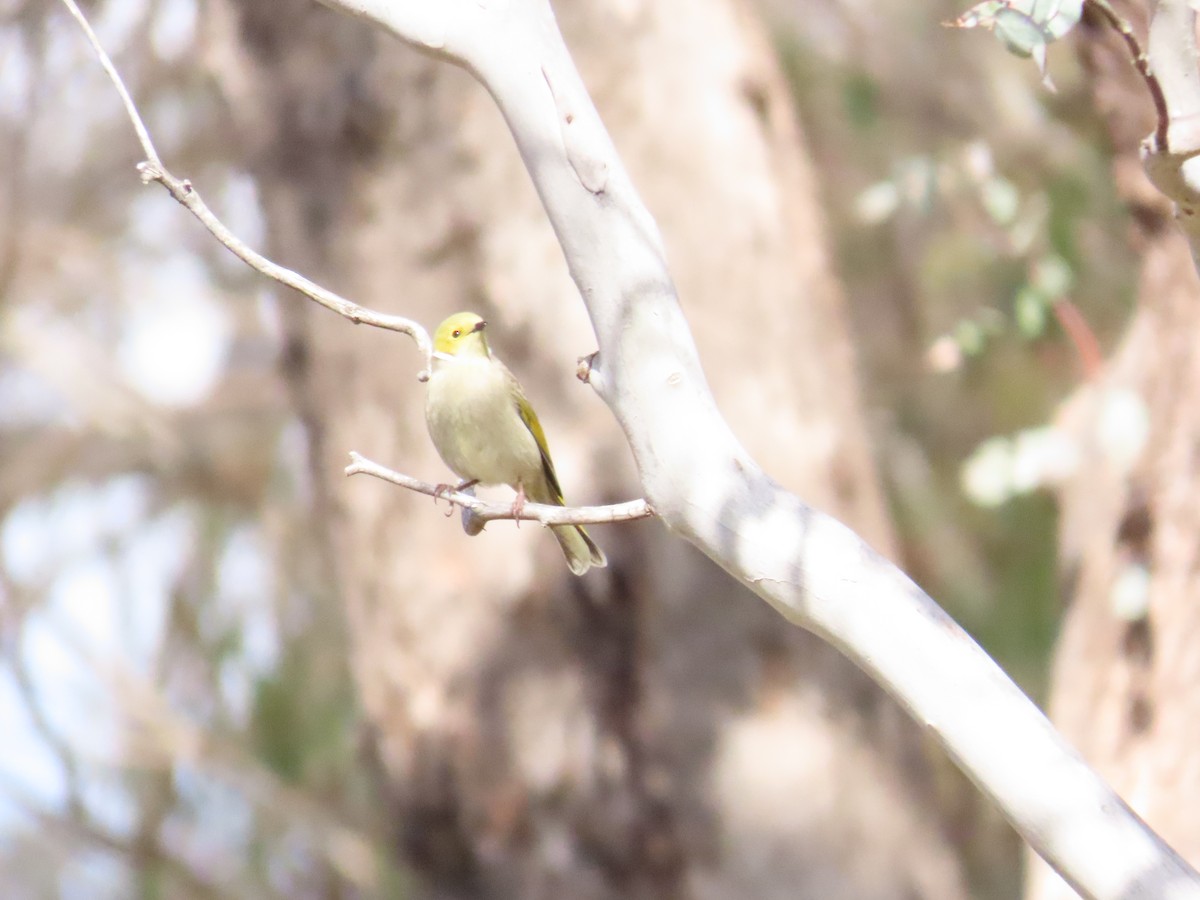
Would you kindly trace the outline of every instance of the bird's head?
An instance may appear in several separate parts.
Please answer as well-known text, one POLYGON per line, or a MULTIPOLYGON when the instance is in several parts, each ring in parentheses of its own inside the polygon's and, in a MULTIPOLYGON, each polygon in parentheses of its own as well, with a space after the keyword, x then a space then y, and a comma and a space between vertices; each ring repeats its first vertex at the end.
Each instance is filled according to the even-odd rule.
POLYGON ((433 339, 435 357, 442 358, 480 357, 487 358, 490 354, 484 334, 487 322, 478 315, 471 312, 461 312, 450 316, 437 327, 433 339))

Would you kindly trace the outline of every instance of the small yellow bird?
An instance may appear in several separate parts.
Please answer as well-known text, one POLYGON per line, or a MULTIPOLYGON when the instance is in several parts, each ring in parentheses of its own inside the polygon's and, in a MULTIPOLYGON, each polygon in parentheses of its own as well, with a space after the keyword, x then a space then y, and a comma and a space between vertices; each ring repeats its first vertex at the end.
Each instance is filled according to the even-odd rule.
MULTIPOLYGON (((509 485, 518 492, 512 508, 518 515, 527 499, 541 504, 565 505, 544 433, 537 417, 515 377, 502 362, 493 356, 484 337, 485 321, 477 314, 462 311, 441 322, 434 334, 434 369, 428 384, 425 413, 429 433, 441 458, 464 482, 463 487, 476 483, 509 485)), ((589 568, 606 566, 606 557, 581 526, 551 526, 573 573, 582 576, 589 568)))

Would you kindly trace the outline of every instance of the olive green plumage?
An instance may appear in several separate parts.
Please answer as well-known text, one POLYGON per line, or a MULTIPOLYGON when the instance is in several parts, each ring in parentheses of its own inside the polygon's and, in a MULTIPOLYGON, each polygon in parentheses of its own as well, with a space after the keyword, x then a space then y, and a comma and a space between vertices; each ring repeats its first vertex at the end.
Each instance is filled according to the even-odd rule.
MULTIPOLYGON (((507 484, 519 492, 515 507, 519 510, 525 499, 541 504, 565 505, 546 440, 536 414, 514 376, 501 361, 492 356, 484 336, 485 320, 472 312, 455 313, 440 324, 434 334, 435 361, 426 399, 426 418, 430 436, 442 459, 461 479, 487 484, 507 484)), ((581 526, 551 526, 573 573, 580 576, 590 568, 606 566, 606 557, 581 526)))

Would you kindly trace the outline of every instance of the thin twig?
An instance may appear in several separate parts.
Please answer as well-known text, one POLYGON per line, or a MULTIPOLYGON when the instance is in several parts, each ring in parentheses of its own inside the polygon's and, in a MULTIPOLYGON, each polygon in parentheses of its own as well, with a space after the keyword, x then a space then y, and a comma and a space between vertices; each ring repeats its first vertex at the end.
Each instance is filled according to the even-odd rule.
POLYGON ((320 836, 319 844, 327 860, 344 878, 366 893, 375 895, 378 875, 373 864, 380 851, 372 837, 335 805, 320 802, 280 778, 259 760, 247 753, 245 747, 218 730, 206 730, 174 709, 161 687, 115 659, 102 674, 118 701, 127 737, 125 749, 136 765, 153 772, 168 773, 183 760, 207 775, 233 785, 254 804, 266 821, 303 822, 320 836))
POLYGON ((469 511, 475 520, 482 523, 495 520, 525 520, 536 521, 544 525, 563 525, 604 524, 652 517, 656 514, 644 498, 613 505, 575 508, 533 503, 525 504, 519 516, 514 514, 512 503, 494 503, 480 500, 470 494, 440 485, 425 482, 394 471, 370 460, 355 452, 350 452, 352 463, 344 470, 346 475, 366 474, 419 493, 446 500, 469 511))
POLYGON ((1068 336, 1078 355, 1086 379, 1093 379, 1103 370, 1103 355, 1096 335, 1076 304, 1066 297, 1061 297, 1051 305, 1054 314, 1060 325, 1068 336))
POLYGON ((277 264, 253 250, 227 229, 207 206, 189 180, 176 177, 152 161, 144 161, 137 166, 144 183, 158 182, 166 188, 171 196, 193 213, 218 241, 255 270, 303 294, 318 303, 357 324, 366 324, 407 334, 414 339, 425 361, 424 369, 417 377, 422 381, 428 380, 431 365, 432 347, 427 331, 418 323, 411 319, 377 312, 358 305, 322 287, 293 271, 277 264))
POLYGON ((404 317, 379 313, 358 305, 318 285, 297 273, 275 263, 258 253, 234 235, 205 204, 190 180, 177 178, 166 169, 128 91, 114 65, 74 0, 61 0, 81 27, 118 92, 146 157, 137 167, 144 184, 156 182, 164 186, 172 197, 191 212, 218 241, 249 266, 264 275, 298 292, 356 324, 365 324, 406 334, 414 340, 423 358, 423 369, 417 374, 420 381, 428 380, 431 368, 432 346, 428 333, 418 322, 404 317))
POLYGON ((1154 135, 1155 147, 1162 152, 1168 152, 1168 133, 1170 122, 1168 106, 1162 85, 1152 70, 1148 56, 1143 50, 1131 25, 1116 12, 1107 0, 1087 0, 1088 5, 1095 9, 1120 36, 1124 40, 1133 64, 1145 82, 1150 94, 1156 111, 1157 121, 1154 135))
POLYGON ((74 0, 61 0, 83 30, 96 53, 102 66, 116 87, 142 147, 147 159, 161 168, 163 167, 148 131, 128 91, 115 67, 86 18, 74 0))
MULTIPOLYGON (((168 885, 176 881, 185 896, 200 898, 219 898, 230 896, 226 885, 220 885, 210 869, 193 868, 191 864, 175 854, 161 841, 136 843, 126 835, 110 830, 96 819, 84 808, 74 811, 49 809, 29 792, 27 785, 3 773, 0 777, 0 791, 7 803, 36 823, 36 832, 42 841, 57 840, 59 836, 118 854, 147 867, 152 863, 160 864, 168 872, 168 885)), ((103 895, 103 888, 112 886, 99 878, 96 882, 96 895, 103 895)))

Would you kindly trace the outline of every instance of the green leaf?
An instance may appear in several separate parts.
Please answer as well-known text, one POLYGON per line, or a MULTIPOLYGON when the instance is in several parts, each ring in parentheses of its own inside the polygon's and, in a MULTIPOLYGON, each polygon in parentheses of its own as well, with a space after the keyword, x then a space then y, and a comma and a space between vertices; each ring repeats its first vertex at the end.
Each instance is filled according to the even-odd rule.
POLYGON ((1024 13, 1007 7, 996 14, 994 25, 994 33, 1011 53, 1026 58, 1033 56, 1036 50, 1045 46, 1047 39, 1044 29, 1035 21, 1024 13))
POLYGON ((984 328, 977 322, 965 318, 957 324, 954 330, 954 338, 958 344, 964 356, 970 357, 975 356, 982 352, 986 341, 986 334, 984 328))
POLYGON ((1010 439, 1003 436, 995 436, 982 442, 964 463, 960 471, 960 485, 965 495, 978 506, 992 508, 999 506, 1013 496, 1013 447, 1010 439))
POLYGON ((1070 265, 1060 256, 1056 254, 1049 254, 1037 262, 1033 269, 1032 280, 1033 286, 1048 298, 1056 299, 1066 294, 1074 284, 1074 274, 1070 265))
POLYGON ((1017 325, 1021 334, 1027 338, 1032 339, 1041 336, 1045 328, 1047 317, 1047 309, 1046 298, 1040 291, 1029 285, 1025 285, 1018 291, 1014 303, 1014 312, 1017 325))
POLYGON ((960 15, 951 25, 962 28, 982 27, 992 29, 1009 51, 1023 57, 1034 57, 1044 75, 1045 45, 1064 37, 1080 21, 1084 0, 985 0, 960 15))
POLYGON ((980 191, 981 201, 987 214, 998 225, 1005 226, 1013 223, 1019 209, 1020 197, 1017 188, 1005 178, 997 176, 988 179, 981 184, 980 191))

